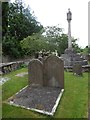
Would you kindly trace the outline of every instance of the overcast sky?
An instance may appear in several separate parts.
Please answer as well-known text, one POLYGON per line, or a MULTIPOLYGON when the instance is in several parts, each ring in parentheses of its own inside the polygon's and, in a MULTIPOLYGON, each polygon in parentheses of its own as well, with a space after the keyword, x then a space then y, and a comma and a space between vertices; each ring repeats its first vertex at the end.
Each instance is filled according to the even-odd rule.
POLYGON ((73 37, 78 39, 78 43, 80 47, 84 47, 88 45, 88 0, 23 0, 27 6, 28 4, 33 11, 34 11, 35 15, 37 18, 37 19, 44 27, 47 26, 55 25, 60 24, 60 27, 63 28, 64 28, 64 33, 68 34, 68 25, 66 13, 68 12, 68 9, 69 7, 72 13, 71 30, 71 34, 73 37))

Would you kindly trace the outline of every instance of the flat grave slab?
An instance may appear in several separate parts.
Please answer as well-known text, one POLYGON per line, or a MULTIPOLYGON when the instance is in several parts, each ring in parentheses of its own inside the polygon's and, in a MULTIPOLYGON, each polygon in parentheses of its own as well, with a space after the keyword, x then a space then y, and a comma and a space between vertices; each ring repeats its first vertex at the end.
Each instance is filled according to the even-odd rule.
POLYGON ((15 95, 8 99, 8 102, 9 104, 21 107, 32 110, 45 114, 49 115, 53 115, 57 107, 61 97, 63 93, 64 89, 59 90, 61 89, 60 88, 50 87, 44 87, 36 86, 38 87, 34 86, 36 87, 32 86, 28 86, 24 88, 17 93, 15 95))

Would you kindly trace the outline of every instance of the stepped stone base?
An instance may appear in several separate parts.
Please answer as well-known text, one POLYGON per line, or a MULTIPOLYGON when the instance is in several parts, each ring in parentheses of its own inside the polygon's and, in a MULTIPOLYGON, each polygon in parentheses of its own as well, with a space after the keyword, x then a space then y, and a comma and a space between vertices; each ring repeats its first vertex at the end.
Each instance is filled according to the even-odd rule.
POLYGON ((65 51, 65 53, 61 55, 61 56, 64 61, 64 66, 72 66, 76 64, 77 63, 79 63, 83 66, 88 64, 87 60, 82 57, 81 55, 76 53, 73 48, 67 48, 65 51))

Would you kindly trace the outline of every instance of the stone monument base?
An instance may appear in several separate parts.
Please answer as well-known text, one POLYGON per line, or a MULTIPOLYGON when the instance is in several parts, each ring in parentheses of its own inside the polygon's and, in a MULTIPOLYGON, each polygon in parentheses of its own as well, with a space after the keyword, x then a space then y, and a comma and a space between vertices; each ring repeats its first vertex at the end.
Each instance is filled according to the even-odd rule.
POLYGON ((67 48, 65 51, 65 53, 61 55, 61 56, 64 61, 64 66, 72 66, 76 64, 77 63, 79 63, 83 66, 88 64, 87 60, 83 58, 80 54, 77 54, 73 48, 67 48))

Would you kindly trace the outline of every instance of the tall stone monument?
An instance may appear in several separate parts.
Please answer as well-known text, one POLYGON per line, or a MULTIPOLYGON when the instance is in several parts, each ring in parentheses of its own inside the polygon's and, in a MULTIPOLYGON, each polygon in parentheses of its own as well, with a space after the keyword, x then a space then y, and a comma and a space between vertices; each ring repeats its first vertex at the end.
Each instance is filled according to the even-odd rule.
POLYGON ((68 11, 67 15, 68 27, 68 49, 72 48, 72 44, 71 35, 71 26, 72 14, 69 8, 68 11))
POLYGON ((74 49, 72 47, 72 43, 71 30, 71 26, 72 14, 70 10, 70 9, 69 7, 67 15, 68 27, 68 47, 65 51, 65 53, 60 56, 63 58, 64 62, 64 66, 72 66, 77 63, 80 63, 82 65, 87 65, 87 60, 84 59, 81 55, 76 53, 74 49))

